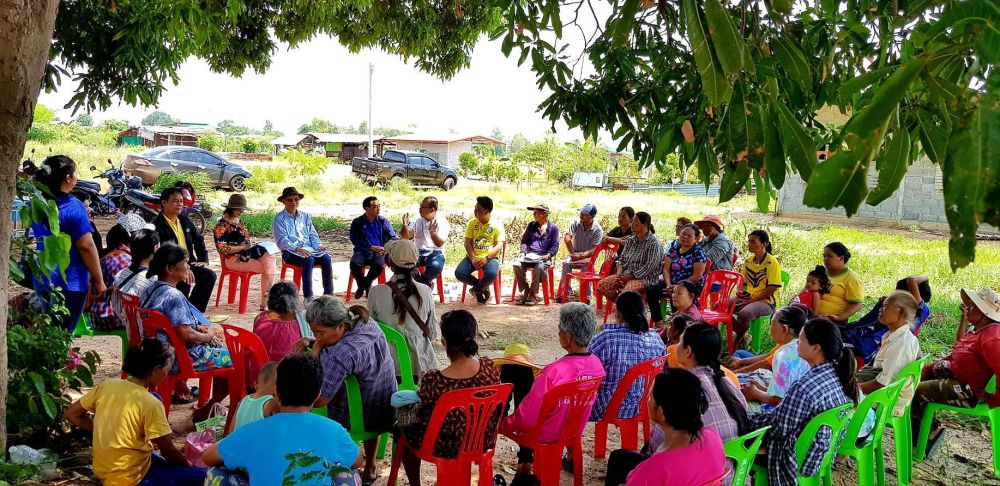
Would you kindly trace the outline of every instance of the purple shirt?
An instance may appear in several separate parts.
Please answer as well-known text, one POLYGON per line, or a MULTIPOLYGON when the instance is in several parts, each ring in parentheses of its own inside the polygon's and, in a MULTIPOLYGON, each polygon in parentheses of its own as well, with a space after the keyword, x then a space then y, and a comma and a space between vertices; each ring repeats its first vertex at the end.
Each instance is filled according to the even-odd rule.
POLYGON ((541 255, 547 254, 551 256, 555 256, 559 248, 559 231, 557 226, 550 221, 544 233, 540 233, 540 226, 535 220, 528 224, 524 234, 521 240, 521 252, 525 254, 530 253, 535 253, 541 255))

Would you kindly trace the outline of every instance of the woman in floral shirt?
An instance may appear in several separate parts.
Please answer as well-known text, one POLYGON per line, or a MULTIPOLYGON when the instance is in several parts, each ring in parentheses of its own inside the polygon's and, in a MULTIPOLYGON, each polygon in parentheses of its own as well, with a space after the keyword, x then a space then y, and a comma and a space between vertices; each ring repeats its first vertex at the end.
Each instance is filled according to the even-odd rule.
POLYGON ((224 204, 225 210, 213 232, 216 248, 220 253, 220 257, 225 258, 225 264, 228 269, 239 271, 249 271, 261 274, 261 297, 259 310, 262 312, 266 310, 265 304, 268 300, 268 291, 276 273, 275 258, 261 246, 256 246, 251 239, 249 233, 240 217, 247 207, 246 198, 240 194, 233 194, 230 198, 228 203, 224 204))

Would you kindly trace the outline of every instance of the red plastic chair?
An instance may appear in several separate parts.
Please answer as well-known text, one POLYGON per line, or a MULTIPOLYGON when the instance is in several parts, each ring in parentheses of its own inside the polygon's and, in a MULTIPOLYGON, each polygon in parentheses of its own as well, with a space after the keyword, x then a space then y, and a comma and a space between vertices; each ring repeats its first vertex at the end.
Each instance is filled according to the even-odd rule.
POLYGON ((515 431, 502 430, 501 433, 520 445, 532 448, 534 452, 535 475, 539 478, 541 486, 558 486, 560 482, 561 459, 563 450, 569 448, 574 468, 574 486, 583 486, 583 460, 581 439, 589 413, 596 398, 596 395, 604 376, 561 384, 552 388, 546 393, 538 416, 550 418, 546 420, 541 420, 533 427, 522 434, 515 431), (560 437, 553 442, 541 443, 538 437, 547 423, 557 413, 561 414, 560 437))
MULTIPOLYGON (((505 253, 507 245, 507 241, 504 241, 502 247, 500 257, 500 267, 497 276, 492 285, 496 304, 499 305, 501 300, 502 276, 505 260, 505 253)), ((463 283, 463 286, 461 296, 461 302, 465 303, 467 292, 467 284, 463 283)), ((478 278, 482 279, 484 274, 483 270, 478 270, 478 278)))
POLYGON ((596 286, 599 281, 610 274, 619 246, 618 244, 610 242, 602 242, 597 248, 591 258, 587 268, 583 271, 571 272, 562 276, 562 281, 560 283, 560 290, 564 302, 568 300, 569 290, 573 280, 579 280, 580 284, 580 301, 584 302, 584 289, 588 286, 593 286, 592 293, 597 294, 597 307, 599 311, 602 306, 603 297, 596 290, 596 286), (602 263, 600 270, 595 272, 596 261, 601 261, 602 263))
MULTIPOLYGON (((139 312, 140 302, 139 298, 116 289, 114 295, 118 300, 125 315, 127 324, 128 346, 129 349, 137 347, 140 345, 143 335, 142 329, 139 320, 139 312)), ((122 371, 122 379, 126 379, 128 374, 122 371)))
POLYGON ((229 286, 227 304, 233 304, 237 293, 237 288, 239 288, 240 296, 238 311, 239 315, 246 313, 251 278, 255 275, 261 275, 257 272, 247 271, 239 271, 228 268, 226 262, 226 256, 220 253, 221 267, 221 272, 217 286, 217 292, 215 304, 216 309, 219 305, 220 299, 225 279, 229 277, 229 286))
MULTIPOLYGON (((445 303, 444 291, 443 282, 443 278, 442 274, 439 274, 436 279, 436 290, 440 303, 443 304, 445 303)), ((421 274, 426 270, 426 266, 421 266, 416 268, 421 274)), ((434 286, 430 288, 433 292, 435 290, 434 286)))
POLYGON ((261 366, 271 361, 270 356, 264 344, 259 337, 250 330, 227 324, 221 324, 225 334, 226 346, 230 353, 236 370, 241 376, 241 381, 249 386, 255 386, 257 375, 261 366))
MULTIPOLYGON (((292 280, 296 287, 301 290, 302 270, 300 266, 296 265, 286 262, 282 261, 281 274, 281 280, 286 280, 286 272, 291 269, 292 273, 292 280)), ((314 264, 314 268, 321 268, 321 265, 318 263, 314 264)))
MULTIPOLYGON (((554 297, 554 265, 550 265, 547 270, 547 279, 541 286, 545 305, 550 305, 550 297, 554 297)), ((516 299, 518 287, 518 283, 516 279, 512 279, 513 285, 509 302, 514 303, 516 299)))
MULTIPOLYGON (((168 318, 160 312, 148 309, 140 309, 139 314, 143 328, 147 337, 154 338, 158 332, 164 332, 175 351, 175 358, 180 372, 176 375, 169 375, 159 384, 158 389, 165 408, 166 415, 169 416, 174 386, 177 381, 185 381, 191 379, 197 379, 203 384, 217 377, 223 377, 229 380, 230 404, 238 404, 237 395, 240 389, 239 373, 235 367, 228 367, 205 371, 195 371, 191 359, 186 351, 186 347, 177 334, 168 318)), ((226 428, 228 429, 230 425, 229 421, 236 415, 232 412, 227 420, 226 428)), ((205 402, 211 393, 203 388, 205 402)), ((199 403, 204 403, 200 394, 199 403)))
POLYGON ((639 424, 642 423, 644 442, 648 442, 651 432, 647 398, 656 375, 662 371, 666 362, 666 357, 662 356, 633 366, 624 376, 618 384, 601 420, 595 425, 595 435, 594 458, 604 458, 606 454, 608 429, 611 424, 620 430, 622 448, 637 451, 638 447, 638 436, 639 424), (620 408, 627 394, 632 387, 640 378, 644 379, 642 395, 637 413, 634 417, 625 419, 618 418, 620 408))
POLYGON ((717 270, 709 273, 700 297, 699 303, 704 321, 713 325, 726 324, 728 353, 732 354, 734 350, 734 342, 735 334, 733 329, 735 300, 736 294, 743 287, 744 279, 740 273, 722 270, 717 270), (712 292, 712 286, 717 282, 720 286, 720 290, 712 292))
POLYGON ((393 457, 388 484, 396 484, 403 451, 409 450, 423 461, 434 463, 437 467, 437 483, 443 485, 471 484, 471 468, 473 464, 479 465, 479 486, 489 486, 493 484, 493 457, 495 449, 485 449, 488 438, 495 446, 497 435, 498 423, 490 424, 494 417, 499 417, 509 398, 513 385, 509 384, 497 385, 453 390, 441 395, 435 406, 419 449, 415 448, 407 442, 405 436, 401 436, 396 442, 396 450, 393 457), (434 456, 434 449, 438 435, 447 416, 455 410, 461 411, 465 425, 460 450, 457 457, 450 459, 441 458, 434 456))
MULTIPOLYGON (((353 296, 352 293, 352 289, 354 281, 353 273, 349 273, 349 277, 347 286, 347 290, 345 296, 345 302, 350 302, 353 296)), ((383 268, 383 272, 379 274, 378 279, 378 284, 386 284, 386 274, 389 269, 387 265, 383 268)), ((366 273, 369 267, 367 266, 362 266, 362 271, 366 273)))

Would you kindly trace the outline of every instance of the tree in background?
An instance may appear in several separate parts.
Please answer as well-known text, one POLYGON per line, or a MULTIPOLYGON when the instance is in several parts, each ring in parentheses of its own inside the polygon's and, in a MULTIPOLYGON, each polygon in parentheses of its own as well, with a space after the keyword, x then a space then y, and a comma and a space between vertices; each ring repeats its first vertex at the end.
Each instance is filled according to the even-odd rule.
POLYGON ((88 113, 84 113, 75 118, 75 123, 81 126, 88 127, 92 127, 94 122, 93 116, 88 113))
POLYGON ((314 133, 335 133, 335 126, 329 121, 317 118, 313 118, 309 123, 301 125, 297 131, 297 134, 314 133))
POLYGON ((127 121, 123 120, 116 120, 112 119, 103 121, 98 127, 102 130, 107 130, 116 132, 120 132, 130 127, 130 125, 127 121))
POLYGON ((266 120, 264 124, 262 133, 264 137, 269 138, 275 138, 283 136, 283 134, 281 131, 277 131, 273 129, 273 125, 270 120, 266 120))
POLYGON ((216 130, 220 133, 227 136, 235 136, 248 135, 252 133, 252 131, 249 127, 237 125, 231 120, 226 119, 218 123, 216 130))
POLYGON ((180 121, 173 118, 168 114, 162 111, 154 111, 142 119, 142 125, 149 126, 159 126, 170 125, 178 123, 180 121))
POLYGON ((34 109, 33 123, 50 123, 55 120, 55 115, 54 111, 45 106, 41 104, 37 104, 34 109))

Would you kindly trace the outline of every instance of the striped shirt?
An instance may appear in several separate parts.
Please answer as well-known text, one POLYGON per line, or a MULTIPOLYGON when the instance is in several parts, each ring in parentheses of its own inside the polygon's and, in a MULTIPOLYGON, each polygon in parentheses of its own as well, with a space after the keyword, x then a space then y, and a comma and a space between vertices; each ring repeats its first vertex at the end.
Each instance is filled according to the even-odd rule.
POLYGON ((640 240, 633 234, 627 237, 618 261, 619 267, 624 275, 629 275, 642 282, 648 287, 656 284, 662 272, 663 247, 653 233, 647 233, 645 239, 640 240))
POLYGON ((355 376, 359 384, 364 412, 364 422, 367 430, 373 432, 381 432, 390 430, 394 421, 394 417, 390 402, 391 396, 397 389, 394 362, 385 337, 377 323, 373 319, 344 334, 340 341, 323 349, 320 356, 324 374, 320 397, 331 400, 328 406, 328 416, 346 428, 350 426, 346 389, 343 382, 349 374, 355 376))

